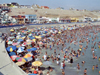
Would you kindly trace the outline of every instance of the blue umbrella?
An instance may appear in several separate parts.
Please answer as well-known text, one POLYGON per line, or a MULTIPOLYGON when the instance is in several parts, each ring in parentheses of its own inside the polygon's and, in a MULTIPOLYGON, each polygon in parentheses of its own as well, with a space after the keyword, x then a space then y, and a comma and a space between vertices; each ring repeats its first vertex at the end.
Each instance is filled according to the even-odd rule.
POLYGON ((47 33, 47 31, 44 32, 47 33))
POLYGON ((23 39, 18 39, 18 43, 19 42, 23 41, 23 39))
POLYGON ((33 48, 26 50, 29 51, 36 51, 38 49, 34 47, 33 48))
POLYGON ((30 75, 38 75, 33 73, 31 74, 27 74, 30 75))
POLYGON ((11 52, 10 54, 9 52, 9 56, 16 55, 16 53, 15 52, 11 52))
POLYGON ((12 48, 13 51, 16 50, 16 46, 10 46, 5 49, 9 52, 10 52, 10 48, 12 48))
POLYGON ((34 47, 30 49, 33 51, 36 51, 38 49, 34 47))
POLYGON ((28 52, 33 51, 31 49, 27 49, 28 52))
POLYGON ((34 39, 35 39, 35 37, 31 37, 33 36, 29 37, 31 40, 34 39))

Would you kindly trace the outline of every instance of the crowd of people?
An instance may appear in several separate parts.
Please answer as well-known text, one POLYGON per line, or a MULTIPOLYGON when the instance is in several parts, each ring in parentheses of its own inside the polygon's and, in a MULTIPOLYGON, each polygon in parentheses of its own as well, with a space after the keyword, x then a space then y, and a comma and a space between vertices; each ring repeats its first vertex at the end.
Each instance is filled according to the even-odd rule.
MULTIPOLYGON (((14 46, 16 46, 16 50, 11 51, 14 52, 15 52, 17 56, 22 57, 23 57, 27 54, 30 53, 32 54, 31 58, 33 59, 30 61, 25 62, 25 64, 21 65, 20 64, 20 69, 21 68, 28 74, 32 73, 40 75, 54 75, 51 73, 55 71, 55 64, 60 67, 60 71, 62 72, 62 75, 67 75, 65 71, 67 70, 65 69, 67 64, 65 63, 68 63, 72 65, 75 61, 73 60, 78 60, 81 56, 85 56, 85 55, 87 51, 88 47, 91 47, 91 54, 94 61, 94 59, 98 59, 99 62, 100 60, 100 56, 96 54, 97 48, 98 47, 99 49, 100 45, 100 42, 97 41, 99 37, 98 36, 100 29, 99 25, 91 26, 92 25, 88 26, 87 25, 83 27, 78 25, 74 25, 71 27, 65 26, 65 25, 61 27, 57 26, 51 27, 41 27, 28 29, 27 27, 22 28, 18 29, 13 29, 8 37, 4 35, 5 34, 1 35, 7 37, 6 40, 6 48, 13 45, 14 46), (36 61, 39 61, 43 63, 42 67, 40 66, 35 66, 31 64, 36 61), (24 47, 22 52, 18 52, 19 47, 24 47), (30 52, 27 50, 32 48, 36 48, 36 50, 30 52), (77 50, 72 47, 72 45, 76 46, 77 48, 77 50), (44 64, 44 62, 46 62, 51 63, 48 65, 44 64), (92 37, 90 34, 91 32, 93 35, 92 37), (18 43, 16 45, 12 44, 14 43, 18 43), (12 43, 7 43, 10 41, 12 43), (85 42, 87 44, 84 46, 85 42), (46 68, 47 70, 45 74, 45 72, 46 68), (20 39, 22 40, 19 40, 20 39), (45 67, 46 66, 48 67, 45 67)), ((83 67, 80 67, 80 63, 84 66, 86 62, 86 61, 83 60, 83 61, 77 63, 76 68, 78 70, 79 70, 83 67)), ((92 67, 92 70, 98 69, 99 68, 98 64, 94 64, 92 67)), ((84 75, 87 75, 88 70, 87 67, 84 70, 84 75)), ((17 61, 15 60, 14 62, 16 63, 17 61)), ((10 53, 12 52, 8 52, 8 54, 10 53)), ((4 37, 3 38, 4 41, 4 37)))

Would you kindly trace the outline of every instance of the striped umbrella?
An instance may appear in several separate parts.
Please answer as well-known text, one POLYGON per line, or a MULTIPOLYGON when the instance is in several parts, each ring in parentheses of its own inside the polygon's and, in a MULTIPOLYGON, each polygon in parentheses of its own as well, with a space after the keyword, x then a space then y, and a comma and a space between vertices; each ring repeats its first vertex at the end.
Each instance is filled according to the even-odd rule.
POLYGON ((12 55, 10 58, 13 60, 11 61, 15 61, 17 57, 20 57, 16 55, 12 55))
POLYGON ((16 60, 19 62, 26 62, 26 60, 25 59, 21 57, 19 59, 17 56, 16 60))

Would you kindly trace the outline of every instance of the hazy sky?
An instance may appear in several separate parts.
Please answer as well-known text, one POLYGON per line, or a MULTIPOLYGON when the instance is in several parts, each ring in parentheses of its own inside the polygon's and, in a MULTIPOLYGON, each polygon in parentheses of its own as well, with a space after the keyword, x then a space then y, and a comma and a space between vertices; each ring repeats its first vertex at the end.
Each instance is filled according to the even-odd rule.
POLYGON ((51 8, 64 7, 64 9, 74 8, 77 9, 81 9, 94 10, 100 10, 100 0, 0 0, 1 5, 3 3, 5 3, 16 2, 20 4, 21 5, 27 5, 38 4, 40 6, 49 6, 51 8))

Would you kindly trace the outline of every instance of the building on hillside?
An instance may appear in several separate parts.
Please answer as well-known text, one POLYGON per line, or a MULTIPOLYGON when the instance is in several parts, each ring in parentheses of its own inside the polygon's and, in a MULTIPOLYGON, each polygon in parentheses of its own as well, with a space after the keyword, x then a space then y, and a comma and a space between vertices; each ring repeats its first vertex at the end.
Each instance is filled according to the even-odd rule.
POLYGON ((10 8, 7 6, 0 6, 0 8, 3 12, 4 11, 10 12, 10 8))
POLYGON ((49 7, 47 6, 41 6, 41 9, 49 9, 49 7))
POLYGON ((31 8, 33 6, 29 5, 19 5, 19 8, 31 8))
POLYGON ((35 19, 36 20, 37 19, 37 15, 25 15, 25 22, 33 23, 35 19))
POLYGON ((79 22, 79 19, 77 18, 71 18, 71 22, 79 22))
POLYGON ((19 4, 15 2, 11 2, 12 5, 15 6, 19 6, 19 4))
POLYGON ((3 20, 4 19, 0 18, 0 24, 3 24, 3 20))
POLYGON ((71 21, 71 19, 69 18, 65 19, 67 18, 61 18, 59 21, 62 23, 66 23, 66 22, 70 23, 71 21))
POLYGON ((18 24, 24 24, 25 22, 25 16, 21 15, 17 15, 19 16, 12 16, 12 18, 15 18, 18 24))
POLYGON ((59 23, 59 18, 51 18, 50 17, 49 22, 54 23, 59 23))

